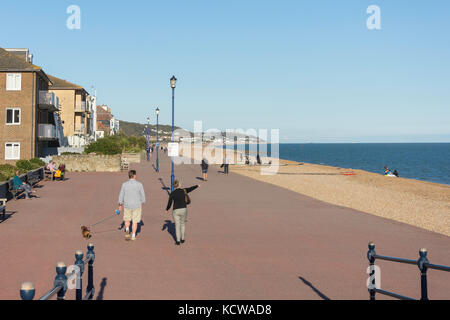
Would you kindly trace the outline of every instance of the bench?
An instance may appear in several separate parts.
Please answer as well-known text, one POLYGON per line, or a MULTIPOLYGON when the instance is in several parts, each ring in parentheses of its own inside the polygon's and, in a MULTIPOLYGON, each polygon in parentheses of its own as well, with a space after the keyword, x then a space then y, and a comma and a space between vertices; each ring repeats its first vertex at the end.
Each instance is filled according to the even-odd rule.
POLYGON ((13 180, 10 180, 8 184, 9 186, 9 191, 13 196, 14 200, 17 200, 18 198, 24 191, 23 189, 14 189, 14 187, 13 180))
POLYGON ((44 178, 46 181, 50 181, 53 180, 53 174, 50 170, 46 169, 44 169, 44 178))
POLYGON ((39 174, 35 173, 31 175, 29 173, 28 176, 28 185, 29 183, 32 187, 36 185, 40 182, 40 179, 39 174))
POLYGON ((7 199, 0 199, 0 213, 2 214, 2 218, 4 222, 6 219, 6 203, 7 199))

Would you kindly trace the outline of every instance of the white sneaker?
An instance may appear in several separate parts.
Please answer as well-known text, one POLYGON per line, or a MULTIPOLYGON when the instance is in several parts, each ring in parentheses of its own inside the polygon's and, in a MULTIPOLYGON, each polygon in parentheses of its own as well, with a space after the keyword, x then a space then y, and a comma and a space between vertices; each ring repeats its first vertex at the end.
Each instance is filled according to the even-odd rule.
POLYGON ((132 235, 131 239, 132 241, 136 240, 136 236, 134 235, 132 235))

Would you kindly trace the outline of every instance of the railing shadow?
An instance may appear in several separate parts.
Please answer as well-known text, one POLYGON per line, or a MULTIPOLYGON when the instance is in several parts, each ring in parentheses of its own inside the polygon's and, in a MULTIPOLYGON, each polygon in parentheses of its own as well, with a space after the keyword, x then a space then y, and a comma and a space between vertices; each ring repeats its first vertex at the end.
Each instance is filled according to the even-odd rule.
POLYGON ((170 194, 170 188, 165 185, 163 180, 162 178, 158 178, 158 179, 163 187, 161 188, 164 190, 168 193, 169 196, 170 194))
POLYGON ((104 277, 101 282, 100 285, 100 289, 96 298, 96 300, 103 300, 104 291, 107 284, 107 279, 108 278, 104 277))
POLYGON ((17 213, 16 211, 12 211, 8 212, 9 211, 5 212, 5 219, 2 218, 2 214, 0 214, 0 224, 5 222, 9 219, 15 214, 17 213))
POLYGON ((302 282, 313 290, 321 299, 326 300, 331 300, 326 295, 321 292, 316 288, 308 281, 302 277, 300 275, 299 278, 302 282))

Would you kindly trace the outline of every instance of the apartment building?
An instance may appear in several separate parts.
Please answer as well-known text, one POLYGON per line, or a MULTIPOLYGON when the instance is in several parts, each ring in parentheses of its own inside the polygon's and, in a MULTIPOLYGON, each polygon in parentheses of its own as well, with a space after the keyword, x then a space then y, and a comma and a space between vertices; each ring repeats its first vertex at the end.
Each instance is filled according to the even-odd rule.
POLYGON ((104 135, 114 135, 118 133, 119 131, 119 120, 115 119, 114 115, 111 114, 111 109, 106 105, 101 105, 96 107, 97 113, 97 125, 99 129, 100 130, 104 132, 104 135))
POLYGON ((49 77, 41 67, 32 64, 32 56, 27 49, 6 49, 0 48, 0 163, 14 163, 18 160, 44 156, 54 153, 61 144, 63 139, 59 114, 58 98, 49 89, 52 83, 49 77))
POLYGON ((53 93, 59 98, 60 110, 64 134, 67 138, 70 146, 80 147, 85 145, 96 138, 96 113, 95 107, 96 103, 96 97, 90 95, 83 87, 65 80, 49 75, 49 78, 52 83, 49 87, 49 91, 53 93))

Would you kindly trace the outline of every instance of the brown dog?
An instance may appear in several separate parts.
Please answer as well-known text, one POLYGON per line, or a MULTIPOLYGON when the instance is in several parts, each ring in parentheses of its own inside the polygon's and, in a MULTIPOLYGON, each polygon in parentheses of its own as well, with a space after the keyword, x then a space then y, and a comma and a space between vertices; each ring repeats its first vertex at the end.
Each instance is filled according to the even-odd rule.
POLYGON ((84 226, 81 226, 81 228, 82 236, 86 239, 90 239, 91 237, 91 233, 88 227, 84 226))

